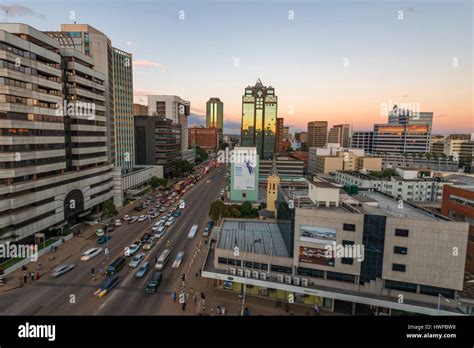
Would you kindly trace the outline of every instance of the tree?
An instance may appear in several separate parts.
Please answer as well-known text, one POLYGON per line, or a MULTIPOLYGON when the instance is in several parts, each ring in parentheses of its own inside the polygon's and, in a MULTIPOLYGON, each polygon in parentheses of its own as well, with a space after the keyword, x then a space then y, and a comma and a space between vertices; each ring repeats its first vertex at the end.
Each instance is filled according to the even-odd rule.
POLYGON ((229 217, 232 215, 231 214, 227 206, 220 200, 215 200, 217 201, 212 202, 210 206, 209 212, 209 216, 210 216, 212 220, 217 221, 221 218, 225 217, 229 217))
POLYGON ((174 178, 179 178, 182 174, 181 168, 178 167, 174 169, 172 174, 174 178))
POLYGON ((192 171, 193 169, 192 165, 186 160, 183 160, 179 162, 178 166, 183 174, 184 173, 188 173, 192 171))
POLYGON ((159 185, 160 187, 160 179, 155 176, 151 177, 150 181, 150 185, 153 190, 157 188, 159 185))
POLYGON ((250 217, 250 216, 252 213, 252 204, 248 201, 246 201, 242 203, 240 210, 243 217, 250 217))
POLYGON ((114 205, 112 200, 110 199, 103 203, 103 210, 104 214, 106 217, 110 217, 116 215, 117 213, 117 211, 115 205, 114 205))
POLYGON ((203 162, 203 161, 207 160, 208 156, 208 155, 207 151, 204 150, 197 146, 196 148, 196 152, 198 159, 199 162, 203 162))

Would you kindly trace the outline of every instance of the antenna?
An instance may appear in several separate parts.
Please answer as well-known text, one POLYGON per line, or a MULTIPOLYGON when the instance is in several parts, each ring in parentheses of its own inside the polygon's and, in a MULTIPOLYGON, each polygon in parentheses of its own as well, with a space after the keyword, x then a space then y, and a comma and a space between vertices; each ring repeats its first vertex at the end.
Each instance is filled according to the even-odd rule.
POLYGON ((8 23, 8 9, 5 9, 6 15, 6 23, 8 23))

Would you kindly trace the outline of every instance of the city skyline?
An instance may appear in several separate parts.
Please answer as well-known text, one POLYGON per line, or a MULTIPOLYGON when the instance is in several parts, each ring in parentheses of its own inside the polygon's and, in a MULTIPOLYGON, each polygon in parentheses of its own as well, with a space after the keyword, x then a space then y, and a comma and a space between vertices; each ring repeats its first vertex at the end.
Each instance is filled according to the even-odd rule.
POLYGON ((264 1, 254 4, 246 1, 218 3, 207 1, 198 3, 154 2, 142 1, 132 8, 121 1, 114 2, 113 12, 108 3, 97 4, 93 13, 87 9, 91 1, 78 1, 72 7, 57 1, 41 3, 26 1, 21 8, 12 2, 2 6, 2 17, 9 7, 8 22, 24 22, 44 31, 59 30, 62 23, 87 23, 108 34, 116 46, 133 54, 134 101, 143 102, 148 94, 181 95, 193 104, 191 112, 200 121, 205 119, 205 103, 211 96, 218 96, 226 104, 224 133, 239 134, 241 107, 240 97, 242 88, 258 78, 278 89, 280 98, 278 116, 286 118, 291 132, 305 129, 309 121, 327 120, 330 126, 340 123, 350 123, 354 130, 370 130, 373 124, 387 122, 381 111, 385 104, 418 104, 421 111, 434 112, 433 133, 474 133, 472 114, 472 44, 470 29, 472 4, 463 0, 452 2, 440 1, 434 2, 420 1, 397 3, 384 1, 379 4, 359 3, 353 7, 349 1, 338 1, 330 4, 322 1, 289 3, 264 1), (249 23, 255 22, 265 35, 263 41, 246 39, 256 29, 241 25, 243 17, 249 23), (125 16, 141 19, 132 25, 116 26, 117 22, 125 16), (221 30, 208 36, 211 22, 221 30), (149 23, 155 23, 156 30, 144 29, 149 23), (161 29, 166 35, 155 35, 161 29), (225 13, 233 13, 230 19, 225 13), (183 54, 175 55, 181 49, 183 54))

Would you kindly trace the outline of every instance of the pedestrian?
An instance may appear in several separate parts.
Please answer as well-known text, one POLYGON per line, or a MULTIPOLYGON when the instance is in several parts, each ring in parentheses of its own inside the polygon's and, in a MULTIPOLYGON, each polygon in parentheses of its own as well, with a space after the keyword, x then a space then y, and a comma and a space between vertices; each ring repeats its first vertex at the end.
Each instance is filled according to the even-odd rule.
POLYGON ((196 270, 195 276, 198 277, 199 276, 199 272, 197 271, 196 270))
POLYGON ((173 292, 172 295, 173 302, 176 303, 176 292, 173 292))
POLYGON ((32 281, 34 281, 35 276, 33 271, 32 273, 31 271, 30 276, 32 281))
POLYGON ((24 270, 23 275, 24 282, 26 285, 28 277, 26 271, 25 272, 24 270))
POLYGON ((320 315, 320 310, 318 306, 316 304, 314 307, 315 315, 320 315))
POLYGON ((38 270, 36 273, 36 280, 39 280, 40 278, 40 273, 38 270))
POLYGON ((182 305, 182 310, 185 311, 186 307, 186 302, 183 302, 182 305))
POLYGON ((194 294, 193 301, 194 299, 194 304, 197 305, 197 294, 194 294))

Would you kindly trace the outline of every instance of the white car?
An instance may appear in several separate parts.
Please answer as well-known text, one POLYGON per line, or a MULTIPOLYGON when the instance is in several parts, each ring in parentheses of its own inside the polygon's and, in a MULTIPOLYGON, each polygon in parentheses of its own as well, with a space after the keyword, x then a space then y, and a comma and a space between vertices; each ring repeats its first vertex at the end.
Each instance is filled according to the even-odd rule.
POLYGON ((125 215, 121 218, 125 221, 129 221, 130 220, 130 216, 129 215, 125 215))
POLYGON ((139 222, 145 221, 147 217, 146 215, 141 215, 138 219, 139 222))
POLYGON ((179 204, 179 209, 184 209, 186 208, 186 204, 184 200, 181 200, 179 204))
POLYGON ((152 238, 151 236, 143 246, 143 250, 149 250, 153 247, 156 242, 157 238, 154 236, 152 236, 152 238))
POLYGON ((120 219, 116 219, 115 222, 115 226, 118 227, 122 225, 122 223, 120 219))
POLYGON ((145 256, 145 253, 140 253, 136 255, 135 255, 132 260, 129 264, 129 267, 134 268, 138 267, 138 266, 143 260, 145 256))
POLYGON ((139 218, 137 216, 132 216, 129 220, 128 219, 129 223, 132 223, 130 224, 137 222, 139 218))
POLYGON ((180 251, 177 255, 175 260, 172 266, 172 268, 179 268, 184 258, 185 251, 180 251))
POLYGON ((172 215, 171 217, 168 217, 170 218, 166 221, 165 226, 171 226, 174 222, 175 219, 172 215))
POLYGON ((137 244, 133 244, 124 249, 124 256, 131 256, 136 253, 139 249, 140 246, 137 244))
POLYGON ((166 232, 166 228, 164 226, 160 226, 155 232, 154 230, 155 234, 156 239, 157 238, 161 238, 165 233, 166 232))
POLYGON ((87 261, 93 258, 102 252, 103 248, 91 248, 84 252, 81 257, 81 261, 87 261))

